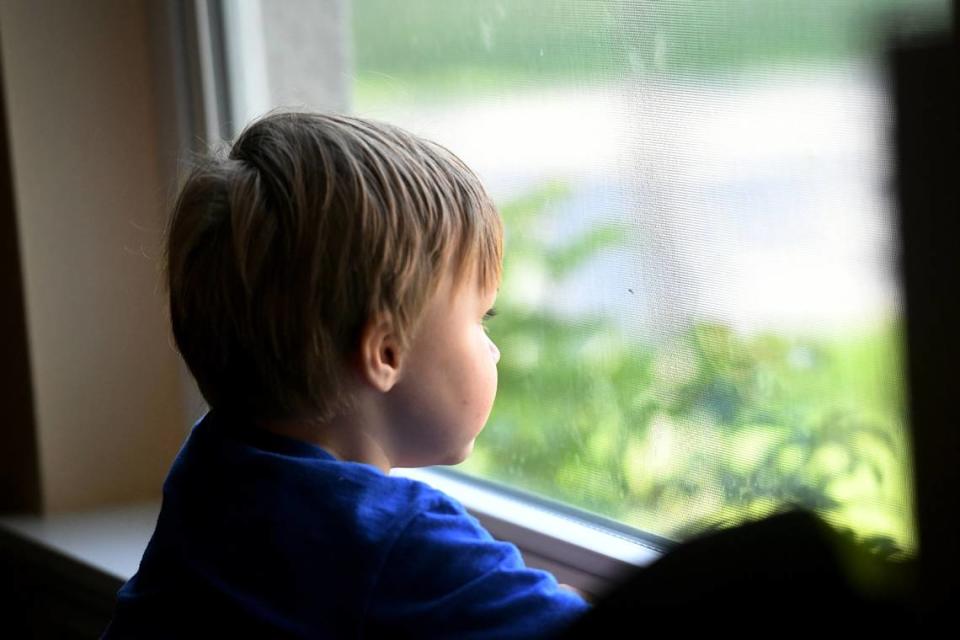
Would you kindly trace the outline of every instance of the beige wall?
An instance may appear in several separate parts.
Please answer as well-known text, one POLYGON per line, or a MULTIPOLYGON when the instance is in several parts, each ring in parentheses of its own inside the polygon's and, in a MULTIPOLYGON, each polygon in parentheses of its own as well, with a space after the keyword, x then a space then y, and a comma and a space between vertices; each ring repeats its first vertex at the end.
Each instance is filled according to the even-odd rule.
POLYGON ((163 146, 157 131, 169 130, 154 87, 147 3, 129 0, 0 0, 0 34, 24 289, 43 503, 46 513, 80 509, 101 504, 160 497, 162 481, 184 437, 180 364, 169 335, 156 266, 165 208, 170 192, 169 173, 158 158, 163 146))

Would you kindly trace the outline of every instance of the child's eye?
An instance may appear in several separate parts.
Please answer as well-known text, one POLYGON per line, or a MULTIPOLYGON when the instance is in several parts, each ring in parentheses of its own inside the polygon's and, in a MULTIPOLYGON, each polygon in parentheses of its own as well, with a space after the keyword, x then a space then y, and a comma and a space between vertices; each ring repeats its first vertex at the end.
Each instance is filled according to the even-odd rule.
POLYGON ((486 312, 483 318, 482 323, 484 329, 488 329, 486 322, 497 314, 495 308, 492 308, 486 312))

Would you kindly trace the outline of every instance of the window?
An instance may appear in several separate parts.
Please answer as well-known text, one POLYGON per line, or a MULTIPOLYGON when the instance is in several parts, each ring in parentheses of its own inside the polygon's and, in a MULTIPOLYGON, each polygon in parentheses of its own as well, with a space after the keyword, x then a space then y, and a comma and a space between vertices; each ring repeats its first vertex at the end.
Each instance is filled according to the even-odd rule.
POLYGON ((902 325, 889 188, 889 117, 878 47, 886 27, 920 29, 948 22, 947 0, 834 0, 610 1, 328 0, 310 3, 264 1, 224 5, 234 127, 278 104, 340 109, 392 122, 447 145, 478 171, 501 210, 506 226, 505 277, 490 330, 501 350, 500 385, 494 411, 471 459, 456 469, 460 475, 577 509, 586 518, 677 541, 702 530, 768 514, 790 503, 804 504, 893 554, 915 551, 902 364, 902 325))

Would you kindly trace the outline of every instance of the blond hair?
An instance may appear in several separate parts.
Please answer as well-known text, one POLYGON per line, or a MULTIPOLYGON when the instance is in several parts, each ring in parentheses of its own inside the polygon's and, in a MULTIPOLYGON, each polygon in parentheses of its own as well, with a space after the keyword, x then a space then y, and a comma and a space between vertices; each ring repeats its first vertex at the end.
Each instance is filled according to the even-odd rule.
POLYGON ((424 307, 444 274, 451 269, 457 287, 476 266, 477 286, 488 291, 500 281, 503 231, 499 215, 474 173, 448 149, 390 125, 348 116, 282 112, 270 114, 246 127, 227 154, 208 158, 194 168, 181 190, 167 228, 163 268, 174 339, 209 406, 270 419, 305 418, 327 420, 352 406, 344 385, 344 364, 358 346, 363 324, 376 317, 390 320, 402 347, 408 346, 424 307))

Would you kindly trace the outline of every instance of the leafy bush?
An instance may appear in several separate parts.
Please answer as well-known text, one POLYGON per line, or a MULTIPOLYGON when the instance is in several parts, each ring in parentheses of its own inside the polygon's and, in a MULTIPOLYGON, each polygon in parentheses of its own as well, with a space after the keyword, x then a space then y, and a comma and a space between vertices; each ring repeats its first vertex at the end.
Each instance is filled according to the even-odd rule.
POLYGON ((612 225, 595 228, 566 245, 554 246, 537 233, 538 225, 569 193, 564 185, 550 184, 501 208, 507 230, 503 281, 490 334, 502 351, 498 395, 490 421, 462 470, 602 515, 668 538, 681 539, 713 527, 733 524, 796 504, 813 508, 836 525, 849 528, 887 554, 915 550, 901 370, 901 325, 895 318, 844 336, 743 335, 716 323, 693 323, 659 344, 641 344, 625 336, 607 317, 586 315, 571 319, 532 302, 561 281, 600 253, 621 250, 630 230, 612 225))

